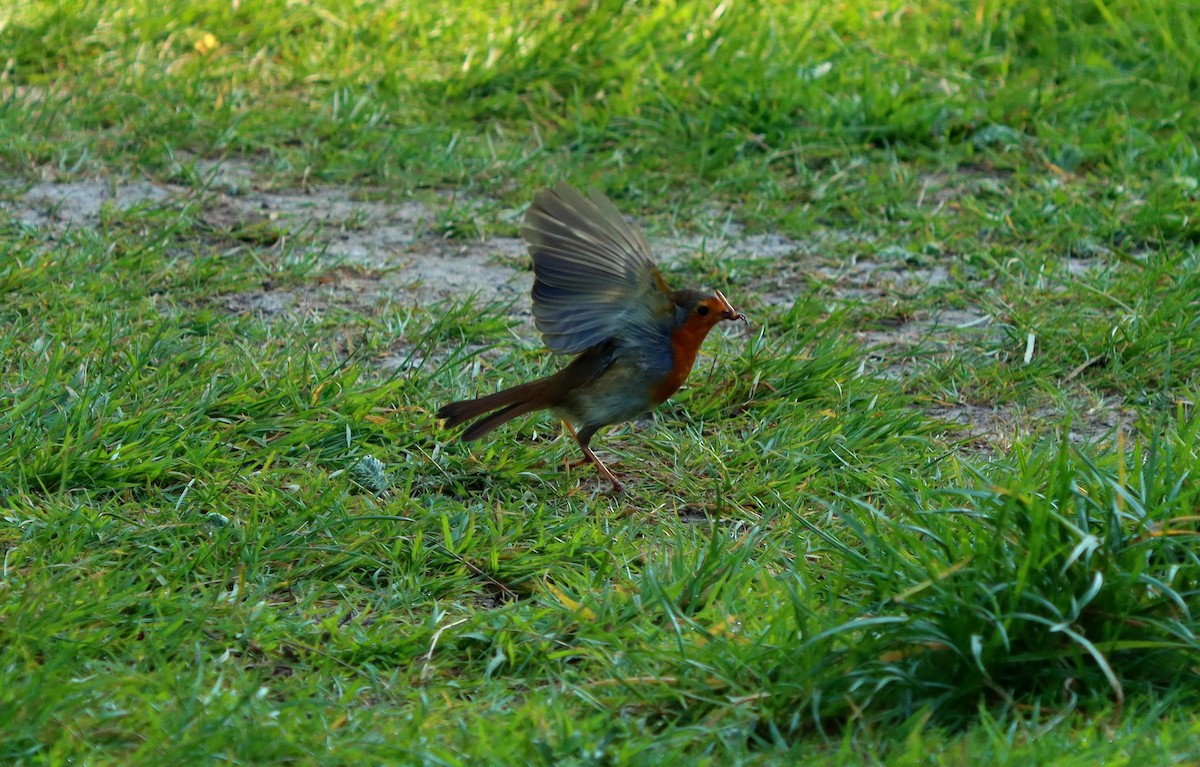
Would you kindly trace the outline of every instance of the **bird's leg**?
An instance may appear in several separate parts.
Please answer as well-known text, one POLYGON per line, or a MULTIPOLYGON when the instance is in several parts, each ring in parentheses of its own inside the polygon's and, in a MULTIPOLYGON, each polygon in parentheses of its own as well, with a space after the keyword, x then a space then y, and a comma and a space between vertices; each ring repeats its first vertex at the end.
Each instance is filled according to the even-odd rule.
POLYGON ((614 474, 605 466, 587 445, 581 443, 581 447, 586 457, 591 460, 599 470, 612 484, 614 493, 619 494, 624 490, 623 486, 614 474))
POLYGON ((588 433, 588 440, 582 439, 572 424, 567 421, 563 421, 581 448, 587 460, 593 463, 597 468, 612 484, 614 493, 621 493, 624 487, 614 474, 606 467, 589 447, 588 442, 592 433, 588 433))
MULTIPOLYGON (((586 457, 578 460, 571 460, 564 458, 564 466, 566 471, 570 471, 591 462, 589 458, 586 457)), ((563 420, 562 423, 570 433, 573 439, 579 442, 579 435, 573 426, 569 421, 563 420)))

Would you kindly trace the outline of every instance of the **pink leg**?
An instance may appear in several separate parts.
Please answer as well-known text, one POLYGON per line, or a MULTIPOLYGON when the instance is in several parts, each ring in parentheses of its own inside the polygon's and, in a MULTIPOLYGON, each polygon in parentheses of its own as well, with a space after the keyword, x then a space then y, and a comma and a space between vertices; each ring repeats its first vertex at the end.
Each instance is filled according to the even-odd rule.
POLYGON ((587 444, 580 440, 579 435, 571 423, 564 421, 567 427, 580 446, 587 460, 593 463, 602 474, 606 478, 613 484, 613 493, 621 493, 624 487, 614 474, 604 465, 587 444))

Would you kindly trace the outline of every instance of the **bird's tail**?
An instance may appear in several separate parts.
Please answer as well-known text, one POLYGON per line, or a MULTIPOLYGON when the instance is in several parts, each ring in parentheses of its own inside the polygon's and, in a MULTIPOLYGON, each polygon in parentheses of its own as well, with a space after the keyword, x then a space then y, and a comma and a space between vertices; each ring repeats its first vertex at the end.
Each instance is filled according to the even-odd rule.
POLYGON ((490 414, 470 425, 461 435, 461 440, 470 441, 484 436, 499 426, 522 415, 550 407, 554 404, 550 396, 552 389, 549 378, 543 378, 506 389, 477 399, 454 402, 444 406, 437 411, 436 417, 444 419, 448 428, 457 426, 481 415, 490 414))

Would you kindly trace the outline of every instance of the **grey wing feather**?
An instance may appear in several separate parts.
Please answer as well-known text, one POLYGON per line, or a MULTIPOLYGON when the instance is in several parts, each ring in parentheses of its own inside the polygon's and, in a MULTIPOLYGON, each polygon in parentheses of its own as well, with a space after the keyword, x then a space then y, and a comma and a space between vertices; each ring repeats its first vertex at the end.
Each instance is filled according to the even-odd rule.
POLYGON ((535 281, 532 292, 534 320, 548 348, 557 353, 575 354, 612 338, 621 338, 632 331, 661 337, 661 343, 669 346, 670 327, 674 314, 672 297, 650 255, 649 245, 642 233, 628 224, 609 199, 595 191, 585 197, 565 182, 538 192, 527 214, 522 232, 533 258, 535 281))

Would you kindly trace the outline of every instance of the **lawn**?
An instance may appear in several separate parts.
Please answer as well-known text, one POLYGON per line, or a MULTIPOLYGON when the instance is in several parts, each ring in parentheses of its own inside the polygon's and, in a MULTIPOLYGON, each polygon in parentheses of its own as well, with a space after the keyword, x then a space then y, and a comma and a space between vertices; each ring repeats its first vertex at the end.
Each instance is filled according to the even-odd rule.
POLYGON ((1185 0, 677 2, 62 0, 0 7, 0 762, 7 764, 459 764, 1166 765, 1200 761, 1200 236, 1200 18, 1185 0), (752 321, 714 331, 685 389, 647 418, 600 432, 592 444, 627 485, 615 496, 549 415, 520 419, 480 442, 461 443, 433 417, 439 406, 558 369, 532 327, 520 220, 535 190, 561 179, 602 190, 647 232, 671 285, 720 288, 752 321))

